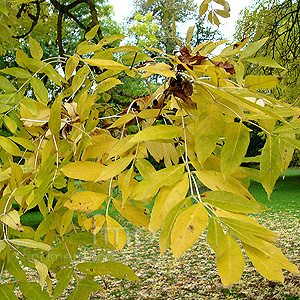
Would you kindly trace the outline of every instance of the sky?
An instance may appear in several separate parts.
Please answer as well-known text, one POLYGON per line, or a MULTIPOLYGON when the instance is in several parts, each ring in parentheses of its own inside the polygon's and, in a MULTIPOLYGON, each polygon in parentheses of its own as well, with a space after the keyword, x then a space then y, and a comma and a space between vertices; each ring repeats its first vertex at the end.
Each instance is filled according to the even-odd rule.
MULTIPOLYGON (((231 9, 231 13, 230 11, 231 16, 227 19, 220 17, 221 24, 220 26, 220 30, 223 35, 225 39, 233 40, 233 36, 235 27, 235 23, 238 18, 240 10, 247 6, 252 4, 254 0, 226 0, 229 2, 231 9)), ((124 18, 128 17, 133 9, 133 0, 108 0, 109 3, 114 6, 115 15, 114 19, 118 22, 123 22, 124 18)), ((185 25, 186 31, 190 26, 194 26, 193 22, 190 22, 185 25)), ((194 0, 198 4, 198 8, 202 0, 194 0)))

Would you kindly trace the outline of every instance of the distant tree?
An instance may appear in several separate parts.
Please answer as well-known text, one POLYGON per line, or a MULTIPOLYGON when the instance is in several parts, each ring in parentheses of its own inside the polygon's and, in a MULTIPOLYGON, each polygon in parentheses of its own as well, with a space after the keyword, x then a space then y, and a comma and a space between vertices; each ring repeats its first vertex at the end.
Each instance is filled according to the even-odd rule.
POLYGON ((300 1, 292 0, 286 0, 282 1, 276 0, 270 1, 257 1, 254 5, 244 9, 242 12, 240 20, 238 20, 236 28, 235 38, 239 40, 250 36, 249 43, 257 41, 263 38, 268 38, 265 43, 254 55, 255 59, 263 56, 264 60, 258 60, 252 59, 247 66, 247 74, 263 74, 267 75, 272 74, 283 77, 281 84, 277 88, 273 90, 273 94, 278 98, 283 97, 288 98, 290 102, 294 102, 300 95, 300 50, 299 46, 300 42, 300 1), (267 67, 265 65, 267 57, 272 58, 281 64, 286 70, 281 68, 267 67))

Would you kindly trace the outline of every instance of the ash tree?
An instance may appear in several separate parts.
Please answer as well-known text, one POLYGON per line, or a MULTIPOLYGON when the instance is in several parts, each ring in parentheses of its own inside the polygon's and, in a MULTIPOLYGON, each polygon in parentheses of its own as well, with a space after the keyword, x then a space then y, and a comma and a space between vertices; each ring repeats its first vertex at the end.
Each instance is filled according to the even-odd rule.
MULTIPOLYGON (((63 40, 59 42, 60 56, 47 57, 36 38, 29 37, 30 54, 18 49, 15 58, 17 66, 1 69, 0 83, 1 95, 0 103, 1 125, 11 134, 0 137, 1 185, 0 220, 2 225, 0 247, 0 259, 2 270, 6 270, 16 279, 12 283, 2 284, 0 288, 1 299, 17 299, 13 291, 17 286, 27 299, 58 299, 72 280, 76 283, 68 299, 88 299, 90 292, 101 290, 103 285, 94 280, 95 276, 110 275, 119 279, 140 280, 130 267, 111 259, 110 250, 122 251, 127 241, 127 233, 116 217, 116 211, 133 225, 152 232, 159 232, 159 244, 162 254, 170 248, 176 260, 180 258, 197 240, 205 232, 208 245, 215 251, 217 268, 224 286, 230 288, 241 278, 245 265, 243 248, 257 270, 267 279, 284 281, 282 269, 298 274, 298 269, 276 246, 277 234, 259 224, 251 215, 264 212, 268 208, 256 201, 248 190, 249 178, 261 182, 269 198, 280 172, 285 173, 293 151, 300 146, 293 136, 299 126, 299 109, 286 103, 283 99, 278 100, 263 91, 270 91, 280 83, 280 77, 269 75, 243 75, 242 58, 248 57, 260 49, 265 40, 257 41, 245 47, 246 41, 242 40, 226 47, 217 55, 211 53, 223 42, 205 42, 194 47, 190 44, 194 29, 189 30, 185 40, 172 55, 156 48, 144 49, 137 46, 112 44, 122 39, 122 35, 101 36, 101 27, 97 23, 97 9, 90 0, 57 5, 56 1, 50 1, 63 17, 70 17, 65 8, 83 4, 91 15, 89 21, 93 23, 73 52, 65 53, 63 40), (111 88, 120 88, 127 77, 142 79, 149 88, 149 95, 130 100, 129 106, 113 105, 109 102, 111 88), (249 142, 248 123, 258 127, 264 132, 266 142, 259 158, 260 170, 242 167, 249 142), (36 229, 21 224, 20 217, 37 205, 45 218, 36 229), (76 254, 86 248, 103 249, 103 260, 94 261, 93 257, 78 261, 76 254), (24 270, 24 266, 37 271, 40 282, 31 282, 24 270), (158 75, 163 79, 157 89, 151 88, 151 78, 158 75), (18 203, 20 210, 13 209, 13 202, 18 203), (50 81, 51 85, 44 85, 45 76, 50 81), (148 56, 147 50, 157 54, 153 57, 148 56), (154 208, 150 211, 147 206, 152 203, 154 208)), ((37 2, 19 0, 1 5, 1 16, 8 35, 15 29, 9 26, 14 14, 37 2)), ((218 15, 228 16, 228 2, 219 0, 213 2, 205 0, 200 6, 200 15, 210 10, 208 18, 218 24, 218 15)))

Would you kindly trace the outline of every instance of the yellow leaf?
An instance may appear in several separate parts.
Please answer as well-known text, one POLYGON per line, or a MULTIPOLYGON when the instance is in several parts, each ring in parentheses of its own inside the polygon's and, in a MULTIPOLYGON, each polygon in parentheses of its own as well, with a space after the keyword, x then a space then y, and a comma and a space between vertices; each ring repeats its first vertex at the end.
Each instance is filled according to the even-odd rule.
POLYGON ((240 195, 225 191, 210 191, 202 195, 202 200, 209 203, 214 206, 219 207, 222 209, 234 212, 241 213, 260 213, 269 209, 257 201, 252 200, 240 195))
POLYGON ((70 80, 69 79, 73 74, 79 62, 79 58, 76 56, 71 56, 67 61, 65 68, 65 76, 66 80, 70 80))
POLYGON ((44 251, 48 251, 51 250, 51 246, 45 243, 40 242, 28 239, 10 239, 9 242, 15 245, 20 246, 26 247, 28 248, 39 249, 44 251))
POLYGON ((107 230, 108 240, 116 249, 120 251, 124 246, 126 243, 127 239, 127 235, 123 227, 115 220, 109 216, 108 215, 106 216, 107 230))
POLYGON ((122 39, 126 37, 125 35, 110 35, 108 36, 107 36, 104 38, 100 40, 98 44, 102 46, 109 44, 117 40, 122 39))
POLYGON ((133 170, 133 164, 130 169, 127 171, 126 172, 121 184, 119 182, 119 187, 122 193, 122 205, 124 206, 128 198, 132 194, 133 190, 133 186, 134 187, 136 186, 133 184, 134 178, 136 174, 133 170))
POLYGON ((262 251, 249 245, 245 243, 243 243, 243 247, 250 259, 257 271, 263 276, 269 280, 277 280, 283 283, 284 281, 284 277, 283 275, 281 266, 277 263, 278 262, 262 251))
POLYGON ((112 60, 109 60, 94 58, 90 59, 82 59, 80 60, 92 66, 96 66, 102 69, 115 70, 124 70, 128 69, 128 67, 121 64, 112 60))
POLYGON ((282 160, 281 155, 277 143, 273 137, 269 135, 265 144, 262 151, 260 165, 261 182, 268 195, 269 199, 280 173, 282 164, 282 160))
POLYGON ((16 133, 18 127, 16 123, 13 119, 6 115, 4 115, 3 120, 5 125, 7 129, 13 133, 16 133))
POLYGON ((154 206, 152 210, 150 223, 148 228, 153 232, 158 231, 161 227, 167 215, 172 208, 184 199, 188 191, 189 187, 189 183, 188 174, 185 174, 183 178, 178 182, 174 185, 169 187, 163 187, 159 192, 155 199, 154 206))
POLYGON ((223 123, 223 116, 222 114, 215 104, 211 104, 199 117, 196 122, 194 122, 188 125, 188 128, 194 137, 195 141, 195 151, 197 155, 199 162, 202 164, 207 158, 214 150, 217 142, 222 133, 223 123))
POLYGON ((71 197, 71 199, 66 202, 64 206, 72 210, 86 211, 87 212, 93 211, 100 207, 101 204, 105 201, 108 196, 108 195, 100 193, 97 193, 89 191, 81 191, 83 192, 78 192, 71 197))
POLYGON ((285 69, 285 68, 281 66, 275 61, 270 58, 266 57, 254 57, 256 58, 246 59, 246 61, 255 64, 257 66, 268 66, 266 67, 276 68, 285 69))
POLYGON ((232 122, 234 123, 227 124, 225 128, 225 133, 224 133, 226 141, 222 149, 221 156, 221 171, 226 178, 236 172, 242 162, 247 151, 250 140, 249 130, 246 127, 242 122, 236 123, 238 122, 232 122))
POLYGON ((119 156, 130 149, 131 148, 136 145, 136 143, 131 141, 133 136, 131 135, 129 135, 122 139, 117 142, 111 150, 109 154, 108 159, 119 156))
POLYGON ((89 158, 94 158, 101 157, 104 153, 108 153, 115 145, 118 141, 118 140, 114 138, 109 134, 99 134, 101 135, 93 136, 92 139, 92 145, 90 145, 86 148, 82 157, 82 160, 85 160, 89 158))
POLYGON ((97 92, 99 93, 103 93, 111 89, 117 85, 122 84, 123 84, 123 82, 116 78, 107 78, 98 84, 97 88, 97 92))
POLYGON ((181 127, 179 127, 171 125, 159 125, 157 126, 151 126, 146 128, 134 135, 132 139, 131 138, 131 142, 136 142, 134 143, 145 141, 166 140, 172 139, 181 136, 183 131, 181 127))
POLYGON ((225 249, 226 245, 226 238, 223 230, 221 226, 216 220, 215 218, 210 218, 209 221, 208 225, 207 240, 208 244, 212 247, 217 257, 221 256, 223 253, 225 249))
POLYGON ((47 104, 49 101, 48 91, 41 80, 36 78, 37 77, 32 77, 34 78, 31 78, 30 82, 32 86, 34 93, 38 101, 44 104, 47 104))
POLYGON ((142 110, 139 114, 138 112, 137 117, 144 119, 155 118, 160 114, 158 113, 164 113, 159 109, 146 109, 142 110))
POLYGON ((270 37, 266 37, 256 42, 251 43, 246 49, 242 51, 241 56, 243 59, 248 57, 257 52, 257 50, 263 46, 268 39, 270 37))
POLYGON ((247 189, 242 185, 240 181, 230 176, 225 180, 221 172, 219 172, 211 170, 201 170, 199 171, 195 171, 195 173, 200 181, 207 187, 212 190, 222 190, 234 193, 255 201, 254 197, 253 197, 247 189))
POLYGON ((137 186, 133 192, 131 196, 133 199, 142 201, 154 196, 156 194, 160 187, 165 186, 170 186, 174 184, 181 179, 183 175, 184 167, 181 163, 178 165, 169 167, 158 171, 154 173, 151 177, 140 182, 137 186))
POLYGON ((148 77, 154 74, 158 74, 167 77, 172 77, 176 78, 176 75, 171 66, 164 63, 155 63, 157 64, 153 64, 137 69, 140 71, 146 71, 146 73, 142 75, 143 78, 148 77))
POLYGON ((127 203, 124 205, 119 201, 113 198, 113 202, 115 207, 119 212, 122 215, 130 222, 134 225, 139 227, 148 228, 149 222, 149 220, 147 216, 143 211, 136 207, 132 205, 127 203))
POLYGON ((208 9, 208 4, 206 0, 204 0, 201 4, 199 8, 199 17, 200 17, 205 14, 208 9))
POLYGON ((192 39, 195 27, 196 26, 190 26, 187 32, 186 38, 186 42, 189 43, 192 39))
POLYGON ((99 177, 95 180, 97 181, 106 180, 114 177, 119 174, 130 164, 133 159, 133 157, 124 157, 126 158, 121 158, 111 163, 102 170, 101 171, 99 177))
POLYGON ((43 263, 35 259, 34 258, 35 268, 37 269, 39 276, 40 285, 42 289, 44 288, 46 280, 46 278, 48 275, 48 267, 43 263))
POLYGON ((226 246, 224 251, 222 255, 217 258, 217 266, 219 274, 225 287, 230 289, 235 282, 239 281, 243 272, 245 264, 243 255, 241 249, 235 239, 230 232, 227 232, 226 237, 226 246))
POLYGON ((176 259, 183 255, 183 253, 189 249, 195 242, 207 226, 208 216, 207 212, 202 203, 198 203, 191 206, 178 216, 174 224, 171 236, 171 249, 176 259))
POLYGON ((21 224, 20 219, 19 213, 15 210, 13 210, 4 215, 0 218, 1 222, 2 222, 8 226, 18 231, 23 232, 24 230, 21 224))
POLYGON ((179 203, 173 207, 167 215, 163 223, 162 230, 159 239, 159 243, 161 251, 161 255, 162 254, 168 249, 171 244, 171 236, 174 225, 176 220, 178 216, 186 210, 186 206, 185 206, 188 201, 190 201, 190 198, 186 198, 179 203))
POLYGON ((104 224, 106 219, 103 215, 96 215, 91 218, 87 219, 84 221, 83 222, 84 228, 88 231, 90 231, 95 235, 100 231, 104 224))
POLYGON ((141 159, 137 159, 135 165, 137 168, 141 176, 145 179, 149 179, 156 171, 152 164, 147 160, 145 159, 139 158, 141 159))
POLYGON ((105 166, 101 164, 95 162, 87 161, 81 162, 83 161, 76 161, 78 162, 73 162, 65 166, 61 169, 65 176, 76 179, 88 181, 96 181, 96 180, 99 176, 100 172, 105 168, 105 166))
POLYGON ((108 127, 108 129, 114 128, 116 127, 120 127, 132 120, 134 117, 134 115, 130 113, 123 115, 122 117, 117 119, 113 124, 108 127))
POLYGON ((280 81, 278 77, 274 76, 263 76, 248 75, 245 79, 245 87, 251 89, 249 90, 255 91, 261 88, 264 89, 271 89, 275 87, 279 82, 280 81))

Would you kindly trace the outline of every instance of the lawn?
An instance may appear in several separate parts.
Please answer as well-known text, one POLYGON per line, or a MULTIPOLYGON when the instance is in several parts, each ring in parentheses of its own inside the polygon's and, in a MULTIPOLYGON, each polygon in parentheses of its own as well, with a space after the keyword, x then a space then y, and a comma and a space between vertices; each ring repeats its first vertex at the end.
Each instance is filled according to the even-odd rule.
MULTIPOLYGON (((99 278, 99 282, 108 290, 104 292, 94 292, 89 299, 284 299, 288 300, 300 299, 300 277, 286 272, 284 285, 278 282, 271 282, 264 278, 252 267, 250 262, 246 258, 246 267, 242 279, 230 291, 222 286, 215 264, 215 256, 205 241, 204 237, 200 237, 197 243, 176 262, 170 251, 161 256, 158 244, 158 234, 150 234, 127 224, 127 231, 129 239, 122 253, 114 252, 106 253, 110 259, 115 259, 131 266, 140 278, 142 282, 132 282, 124 280, 117 280, 108 276, 99 278)), ((250 190, 257 200, 268 206, 270 210, 256 217, 259 222, 278 233, 282 237, 278 242, 278 246, 289 259, 300 268, 300 228, 299 224, 300 214, 300 172, 296 170, 289 170, 284 180, 280 178, 276 185, 270 202, 260 184, 251 181, 250 190)), ((81 249, 79 259, 92 255, 91 259, 97 260, 104 252, 81 249)), ((31 225, 38 221, 39 216, 37 212, 33 212, 23 218, 21 222, 27 222, 31 225)), ((70 285, 66 295, 73 289, 70 285)), ((119 220, 121 222, 126 224, 126 220, 119 220)))

